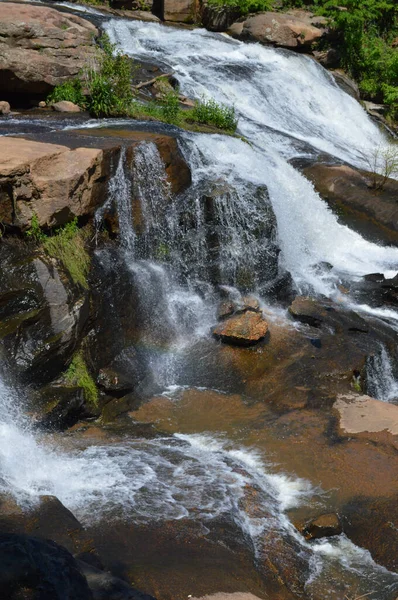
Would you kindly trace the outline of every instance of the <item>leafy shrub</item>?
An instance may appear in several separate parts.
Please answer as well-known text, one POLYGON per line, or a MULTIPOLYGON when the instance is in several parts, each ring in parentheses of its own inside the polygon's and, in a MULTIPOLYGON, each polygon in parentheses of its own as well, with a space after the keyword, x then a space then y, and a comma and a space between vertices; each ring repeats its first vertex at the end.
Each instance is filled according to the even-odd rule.
POLYGON ((85 98, 82 91, 82 86, 81 81, 77 78, 75 78, 55 87, 53 91, 50 94, 47 99, 47 103, 54 103, 66 100, 74 103, 82 107, 86 106, 85 105, 85 98))
POLYGON ((371 176, 371 187, 376 190, 380 190, 384 188, 389 178, 398 175, 398 144, 394 146, 388 146, 384 147, 380 145, 375 149, 372 155, 367 158, 368 165, 371 176))
POLYGON ((215 126, 215 127, 229 131, 235 131, 237 126, 237 119, 235 113, 235 109, 222 104, 218 104, 215 100, 203 98, 201 101, 196 102, 192 115, 193 120, 199 123, 211 125, 215 126))
POLYGON ((90 266, 90 258, 86 250, 85 243, 85 233, 77 226, 77 217, 74 220, 63 227, 56 230, 55 235, 49 237, 45 237, 43 241, 43 246, 47 254, 61 261, 75 283, 80 285, 87 290, 88 287, 87 278, 90 266))
POLYGON ((66 381, 71 385, 75 385, 83 389, 86 402, 87 401, 97 407, 98 401, 98 391, 94 381, 88 370, 88 369, 81 350, 75 354, 69 367, 66 373, 66 381))
POLYGON ((211 6, 222 6, 240 9, 241 14, 244 16, 248 14, 248 13, 266 11, 272 9, 272 0, 208 0, 208 4, 211 6))

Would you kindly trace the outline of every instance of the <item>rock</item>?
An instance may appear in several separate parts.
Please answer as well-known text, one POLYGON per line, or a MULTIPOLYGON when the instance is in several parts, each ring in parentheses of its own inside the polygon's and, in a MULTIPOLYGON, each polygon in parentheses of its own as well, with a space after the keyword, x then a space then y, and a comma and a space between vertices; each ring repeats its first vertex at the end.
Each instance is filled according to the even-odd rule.
POLYGON ((342 534, 342 526, 339 517, 333 513, 328 514, 324 514, 305 524, 304 528, 302 530, 303 535, 308 540, 316 539, 338 535, 342 534))
POLYGON ((373 103, 374 102, 364 101, 363 103, 366 110, 370 115, 378 117, 382 116, 387 110, 387 108, 385 105, 373 103))
POLYGON ((398 193, 398 181, 391 179, 387 180, 386 184, 382 190, 375 191, 369 187, 371 182, 371 175, 365 171, 357 170, 344 165, 336 166, 330 166, 325 164, 317 163, 303 169, 304 175, 311 180, 317 191, 330 206, 338 212, 339 219, 372 241, 398 244, 398 204, 396 200, 398 193))
POLYGON ((40 101, 38 106, 40 107, 38 108, 45 108, 47 107, 47 103, 44 101, 40 101))
POLYGON ((124 349, 113 359, 109 365, 100 369, 97 381, 99 386, 108 394, 120 396, 131 392, 140 383, 143 378, 142 374, 143 366, 134 347, 124 349))
POLYGON ((151 12, 153 4, 153 0, 111 0, 110 4, 112 8, 121 9, 125 9, 130 11, 145 12, 147 11, 151 12))
POLYGON ((234 23, 228 28, 227 33, 232 36, 231 37, 239 39, 242 34, 244 25, 244 22, 237 22, 235 23, 234 23))
POLYGON ((11 107, 10 109, 10 104, 6 101, 0 101, 0 115, 7 115, 10 113, 11 107))
POLYGON ((313 50, 313 55, 320 64, 326 68, 336 68, 340 66, 341 56, 337 48, 330 48, 326 50, 313 50))
POLYGON ((87 583, 86 579, 79 569, 78 563, 66 549, 49 540, 41 540, 26 535, 8 534, 1 534, 0 539, 0 588, 4 598, 11 598, 22 592, 34 593, 37 598, 50 598, 54 600, 92 600, 93 597, 87 583))
POLYGON ((3 240, 0 247, 0 257, 2 268, 2 275, 0 279, 0 336, 10 364, 24 382, 44 385, 55 378, 64 370, 76 348, 88 317, 88 301, 87 292, 72 284, 65 274, 46 257, 35 256, 30 247, 15 240, 3 240))
POLYGON ((303 11, 292 11, 287 13, 264 12, 251 16, 244 22, 241 39, 256 41, 267 45, 270 44, 280 47, 292 49, 308 49, 324 35, 325 30, 319 28, 314 24, 320 24, 319 19, 313 17, 311 13, 307 13, 303 11))
POLYGON ((232 316, 236 309, 236 304, 231 301, 223 301, 225 302, 221 302, 218 308, 217 313, 217 318, 218 320, 222 320, 228 317, 232 316))
POLYGON ((94 39, 98 34, 97 28, 83 18, 42 6, 2 2, 0 6, 0 95, 2 91, 8 97, 22 95, 29 98, 46 95, 56 86, 79 74, 89 61, 94 61, 96 54, 94 39))
POLYGON ((398 436, 398 406, 393 404, 374 399, 365 395, 347 394, 345 395, 339 395, 333 406, 334 410, 338 412, 340 428, 345 434, 357 434, 365 432, 372 433, 386 432, 394 436, 398 436))
POLYGON ((73 426, 81 419, 96 416, 100 413, 90 404, 86 401, 83 388, 74 386, 60 385, 53 384, 40 389, 36 396, 33 409, 37 415, 39 405, 45 405, 36 418, 36 426, 47 430, 56 431, 62 431, 73 426))
POLYGON ((202 23, 208 30, 222 32, 220 31, 225 31, 243 14, 239 6, 235 6, 217 5, 204 3, 202 8, 201 19, 202 23))
POLYGON ((336 333, 350 332, 367 333, 369 330, 369 326, 365 320, 353 311, 341 308, 339 311, 331 301, 325 300, 321 301, 310 297, 297 296, 289 308, 289 312, 296 320, 314 327, 318 328, 324 325, 336 333))
POLYGON ((52 109, 58 112, 65 113, 72 113, 81 112, 81 111, 80 107, 72 102, 68 101, 60 101, 53 104, 52 105, 52 109))
POLYGON ((82 560, 78 560, 78 565, 82 574, 84 575, 86 579, 94 600, 155 600, 154 597, 137 590, 124 581, 104 571, 99 569, 92 565, 87 563, 82 560))
POLYGON ((354 98, 358 101, 360 101, 360 93, 359 88, 356 82, 347 75, 344 71, 339 69, 339 70, 330 71, 335 80, 337 84, 341 89, 354 98))
POLYGON ((246 311, 261 312, 260 305, 260 303, 258 299, 252 296, 244 296, 241 300, 242 304, 242 308, 239 309, 239 312, 246 311))
POLYGON ((195 22, 198 14, 198 0, 163 0, 163 19, 166 21, 172 21, 190 23, 195 22))
POLYGON ((102 150, 90 148, 79 148, 71 149, 65 146, 3 136, 0 140, 0 218, 4 225, 25 230, 30 227, 33 214, 37 215, 40 227, 52 227, 62 225, 74 217, 93 215, 96 208, 103 200, 103 186, 104 164, 102 150))
POLYGON ((234 345, 240 345, 247 346, 255 344, 265 337, 268 330, 268 325, 262 314, 248 310, 242 314, 238 314, 227 319, 213 329, 212 333, 215 338, 221 340, 222 342, 234 345))
POLYGON ((191 598, 191 600, 261 600, 257 597, 250 593, 240 592, 230 593, 226 593, 221 592, 212 594, 200 597, 201 598, 191 598))

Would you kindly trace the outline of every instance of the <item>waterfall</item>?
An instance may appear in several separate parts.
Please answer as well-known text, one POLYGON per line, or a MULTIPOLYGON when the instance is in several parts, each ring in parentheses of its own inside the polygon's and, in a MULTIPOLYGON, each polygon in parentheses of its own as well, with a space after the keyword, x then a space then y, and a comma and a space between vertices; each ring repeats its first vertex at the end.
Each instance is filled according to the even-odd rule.
POLYGON ((367 393, 374 398, 387 402, 398 402, 398 382, 396 370, 391 357, 384 345, 381 345, 380 352, 368 358, 366 372, 366 381, 367 393))
MULTIPOLYGON (((315 191, 311 183, 287 161, 291 158, 301 156, 316 156, 322 151, 356 166, 366 168, 366 158, 380 144, 388 144, 384 135, 368 117, 360 104, 341 90, 328 72, 308 57, 255 44, 247 44, 201 30, 183 31, 151 24, 112 19, 104 25, 112 41, 136 59, 159 62, 174 70, 184 94, 192 97, 211 96, 219 102, 234 103, 239 119, 239 131, 251 144, 229 137, 185 134, 187 153, 196 180, 205 176, 214 181, 221 180, 232 186, 240 198, 248 198, 250 186, 267 187, 277 221, 277 241, 281 249, 280 265, 290 272, 299 290, 305 293, 318 293, 342 299, 337 287, 343 278, 356 278, 370 272, 382 272, 388 277, 396 274, 398 267, 398 249, 378 246, 365 240, 340 222, 315 191), (334 266, 326 272, 317 266, 324 261, 334 266)), ((245 211, 245 201, 239 206, 245 211)), ((234 239, 232 246, 239 248, 234 239)))

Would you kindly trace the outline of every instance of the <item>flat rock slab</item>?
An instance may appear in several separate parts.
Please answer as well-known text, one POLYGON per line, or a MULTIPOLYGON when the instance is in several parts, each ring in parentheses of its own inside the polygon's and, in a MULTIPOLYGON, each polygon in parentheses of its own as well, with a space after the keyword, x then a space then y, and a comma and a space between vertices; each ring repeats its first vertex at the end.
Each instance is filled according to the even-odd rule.
POLYGON ((357 434, 365 432, 374 433, 387 432, 393 435, 398 435, 398 406, 374 399, 365 395, 347 394, 349 395, 339 395, 333 407, 340 414, 340 427, 345 433, 357 434))
POLYGON ((240 35, 241 39, 246 39, 263 43, 291 49, 306 48, 310 47, 323 36, 324 30, 314 25, 322 25, 325 23, 318 17, 313 17, 313 15, 304 11, 292 11, 289 13, 284 13, 264 12, 250 17, 245 21, 240 35))
POLYGON ((220 592, 214 594, 203 596, 199 598, 191 598, 191 600, 262 600, 257 596, 252 595, 254 594, 241 592, 231 593, 226 593, 220 592))

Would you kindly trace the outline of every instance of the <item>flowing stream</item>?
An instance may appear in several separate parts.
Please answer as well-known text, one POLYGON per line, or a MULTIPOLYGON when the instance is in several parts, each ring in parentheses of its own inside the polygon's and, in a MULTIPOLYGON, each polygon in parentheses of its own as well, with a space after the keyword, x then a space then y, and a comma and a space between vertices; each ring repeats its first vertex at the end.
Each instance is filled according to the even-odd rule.
MULTIPOLYGON (((201 30, 181 30, 149 23, 113 19, 105 23, 105 30, 123 51, 138 59, 157 62, 175 71, 183 93, 192 97, 211 96, 219 102, 234 103, 239 119, 239 131, 248 141, 221 135, 181 134, 180 146, 192 170, 193 182, 187 194, 174 198, 168 186, 163 165, 155 144, 143 143, 138 147, 133 164, 128 165, 123 150, 110 186, 108 200, 96 216, 99 223, 113 202, 118 208, 122 253, 133 278, 137 281, 143 304, 155 293, 163 297, 165 309, 158 321, 151 313, 150 328, 169 328, 172 334, 166 358, 151 357, 153 371, 162 389, 184 383, 184 350, 196 340, 206 337, 216 309, 215 283, 239 296, 243 271, 251 269, 250 287, 259 297, 267 299, 268 287, 281 273, 289 272, 300 291, 340 298, 338 287, 343 278, 355 280, 367 273, 380 272, 391 278, 398 271, 398 249, 371 244, 346 226, 341 225, 304 176, 288 162, 293 158, 326 154, 356 166, 366 167, 366 158, 378 145, 389 143, 356 101, 340 90, 331 75, 307 57, 253 44, 245 44, 201 30), (129 204, 132 190, 140 202, 144 221, 139 232, 132 219, 129 204), (215 223, 219 250, 216 260, 209 250, 209 210, 215 223), (201 199, 205 196, 213 200, 205 207, 201 199), (330 263, 334 268, 323 268, 321 263, 330 263)), ((228 513, 251 541, 255 557, 264 550, 264 532, 273 531, 297 544, 308 565, 307 597, 339 599, 333 590, 351 590, 354 581, 359 592, 374 600, 389 600, 398 587, 397 576, 376 565, 367 552, 355 546, 344 536, 308 544, 296 533, 285 512, 317 494, 307 482, 274 473, 261 455, 215 436, 182 434, 146 440, 141 439, 65 452, 52 447, 32 433, 28 422, 17 409, 17 393, 0 379, 0 490, 11 491, 22 505, 31 506, 40 494, 54 494, 87 526, 102 518, 130 518, 141 521, 189 518, 207 521, 228 513), (256 488, 267 513, 252 516, 243 507, 242 500, 249 486, 256 488)), ((374 392, 388 401, 395 396, 393 371, 388 390, 381 389, 379 374, 388 361, 382 350, 379 363, 375 358, 374 392)), ((396 312, 379 309, 378 316, 398 321, 396 312)), ((111 126, 123 126, 128 123, 116 120, 111 126)))

